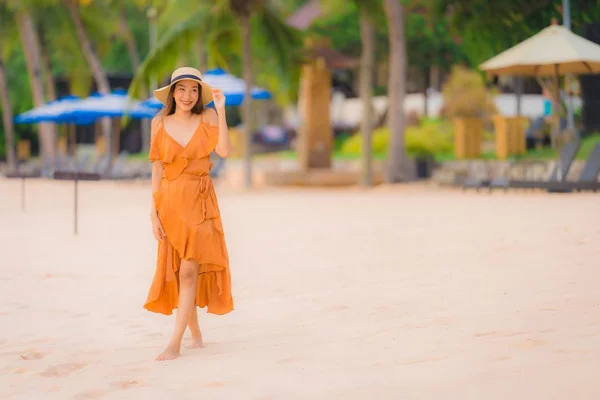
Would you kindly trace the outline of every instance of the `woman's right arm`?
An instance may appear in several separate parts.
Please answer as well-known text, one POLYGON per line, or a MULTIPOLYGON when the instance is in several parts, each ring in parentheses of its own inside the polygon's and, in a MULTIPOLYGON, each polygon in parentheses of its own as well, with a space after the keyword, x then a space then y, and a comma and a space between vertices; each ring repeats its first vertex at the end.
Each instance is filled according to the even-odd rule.
MULTIPOLYGON (((161 160, 155 160, 152 164, 152 174, 151 183, 152 187, 151 216, 153 217, 157 215, 156 205, 154 199, 155 196, 159 190, 162 177, 163 173, 163 166, 161 160)), ((156 117, 152 120, 151 129, 151 144, 158 131, 159 122, 158 118, 161 117, 156 117)))

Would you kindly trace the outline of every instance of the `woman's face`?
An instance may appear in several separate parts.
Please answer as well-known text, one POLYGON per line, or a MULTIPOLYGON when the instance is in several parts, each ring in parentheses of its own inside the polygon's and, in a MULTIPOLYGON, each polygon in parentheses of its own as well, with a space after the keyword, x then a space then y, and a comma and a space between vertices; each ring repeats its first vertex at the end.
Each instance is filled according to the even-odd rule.
POLYGON ((188 80, 183 80, 177 83, 173 94, 176 105, 177 108, 183 111, 190 111, 195 106, 198 101, 199 95, 198 83, 194 81, 188 80))

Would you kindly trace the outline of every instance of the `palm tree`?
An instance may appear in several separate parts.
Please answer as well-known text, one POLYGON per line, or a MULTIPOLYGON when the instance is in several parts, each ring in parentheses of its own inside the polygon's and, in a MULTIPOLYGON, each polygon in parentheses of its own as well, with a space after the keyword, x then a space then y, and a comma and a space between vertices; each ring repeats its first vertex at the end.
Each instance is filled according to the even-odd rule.
MULTIPOLYGON (((9 171, 14 172, 17 165, 16 161, 14 133, 13 114, 12 104, 10 98, 8 88, 6 71, 4 67, 3 52, 4 29, 7 25, 9 21, 1 21, 2 25, 0 31, 0 104, 2 108, 2 115, 3 127, 5 138, 7 156, 7 160, 9 171)), ((8 11, 2 6, 0 6, 0 15, 4 16, 8 15, 8 11)))
POLYGON ((127 47, 131 63, 132 69, 134 72, 138 69, 141 63, 139 54, 137 49, 137 45, 132 31, 129 25, 128 20, 127 8, 126 7, 125 2, 118 2, 112 6, 116 7, 118 12, 119 27, 119 31, 120 35, 123 39, 127 47))
POLYGON ((251 141, 252 123, 252 113, 251 88, 254 83, 252 40, 259 40, 264 47, 270 47, 272 56, 277 59, 279 68, 272 73, 288 74, 294 67, 294 49, 301 44, 297 32, 286 24, 276 11, 269 0, 216 0, 214 5, 210 6, 207 2, 198 2, 193 9, 187 8, 189 13, 187 18, 174 24, 161 38, 156 48, 152 49, 136 74, 130 88, 130 95, 137 98, 146 82, 151 78, 160 79, 171 71, 181 54, 192 49, 199 38, 205 38, 204 44, 210 59, 217 64, 226 64, 226 49, 238 47, 241 41, 242 76, 246 83, 246 91, 242 108, 242 115, 244 130, 244 181, 246 188, 252 185, 251 141))
MULTIPOLYGON (((81 15, 80 6, 77 0, 65 0, 75 27, 75 32, 80 44, 84 56, 90 68, 95 81, 98 92, 102 94, 110 94, 110 87, 107 75, 95 50, 92 42, 89 37, 81 15)), ((107 160, 107 170, 112 166, 112 153, 111 149, 113 148, 110 119, 108 118, 102 118, 101 123, 103 133, 105 140, 105 152, 107 160)))
POLYGON ((390 132, 390 141, 387 160, 387 169, 385 177, 387 183, 398 182, 405 178, 402 171, 406 158, 404 131, 405 127, 404 101, 406 89, 406 77, 407 65, 404 20, 404 7, 399 0, 383 0, 383 4, 388 23, 389 41, 389 53, 388 110, 388 124, 390 132))
POLYGON ((373 118, 372 98, 373 94, 373 81, 375 58, 375 29, 373 21, 373 16, 379 11, 375 2, 367 0, 354 0, 359 9, 362 50, 360 68, 360 93, 363 106, 362 111, 361 131, 362 137, 362 147, 363 151, 362 156, 361 183, 364 186, 373 186, 372 161, 372 140, 373 118))
MULTIPOLYGON (((27 5, 22 4, 17 8, 15 13, 27 66, 29 76, 34 106, 39 107, 45 103, 44 86, 44 81, 42 75, 42 60, 39 41, 36 33, 32 16, 27 5)), ((45 175, 49 174, 53 164, 55 154, 56 132, 55 126, 48 123, 39 123, 39 134, 42 163, 42 173, 45 175)))

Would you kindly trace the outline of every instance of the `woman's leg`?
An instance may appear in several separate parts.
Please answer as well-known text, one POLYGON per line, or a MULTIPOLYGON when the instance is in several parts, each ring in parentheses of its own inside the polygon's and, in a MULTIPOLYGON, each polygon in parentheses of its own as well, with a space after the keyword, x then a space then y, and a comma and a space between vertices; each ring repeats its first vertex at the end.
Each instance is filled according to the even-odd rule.
POLYGON ((192 338, 192 348, 200 348, 204 347, 202 338, 202 334, 199 326, 198 315, 197 311, 195 308, 191 313, 188 323, 188 327, 190 331, 192 338))
POLYGON ((166 349, 156 358, 159 361, 176 359, 179 355, 182 338, 191 316, 192 312, 196 313, 195 306, 195 299, 199 268, 199 265, 194 261, 186 261, 182 260, 179 271, 179 293, 178 306, 175 324, 175 329, 166 349))

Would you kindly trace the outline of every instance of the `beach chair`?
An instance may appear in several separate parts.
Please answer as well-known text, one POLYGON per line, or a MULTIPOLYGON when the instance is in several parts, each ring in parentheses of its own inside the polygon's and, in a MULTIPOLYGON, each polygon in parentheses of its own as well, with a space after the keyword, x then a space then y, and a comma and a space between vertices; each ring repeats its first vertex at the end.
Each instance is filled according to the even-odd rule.
POLYGON ((210 172, 210 177, 214 179, 218 178, 220 176, 221 172, 224 167, 225 163, 225 159, 219 156, 216 152, 212 152, 210 156, 211 161, 213 164, 213 166, 210 172))
POLYGON ((556 181, 540 182, 540 187, 551 192, 593 191, 600 191, 600 183, 597 179, 600 169, 600 143, 595 145, 595 146, 579 176, 577 181, 556 181))
POLYGON ((472 172, 471 164, 470 161, 467 165, 467 171, 468 175, 459 183, 462 187, 463 191, 469 189, 469 188, 474 189, 477 191, 483 187, 487 187, 490 181, 489 174, 489 170, 488 168, 487 178, 483 178, 479 176, 475 176, 472 172))
POLYGON ((124 150, 119 155, 112 168, 110 177, 113 179, 125 179, 123 172, 127 160, 127 156, 130 154, 128 152, 124 150))
POLYGON ((514 180, 510 178, 510 170, 506 177, 492 179, 489 184, 489 189, 490 191, 496 188, 502 188, 506 190, 510 188, 530 189, 545 188, 542 186, 548 182, 562 182, 568 174, 580 146, 580 140, 575 140, 562 147, 559 153, 559 159, 554 167, 548 181, 530 180, 514 180))

